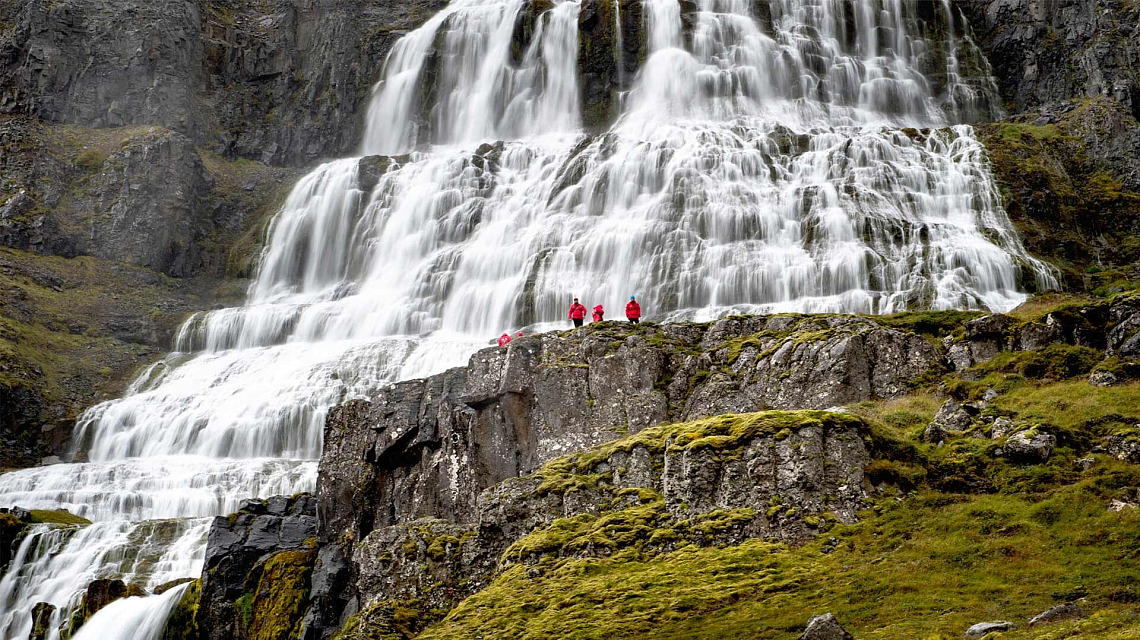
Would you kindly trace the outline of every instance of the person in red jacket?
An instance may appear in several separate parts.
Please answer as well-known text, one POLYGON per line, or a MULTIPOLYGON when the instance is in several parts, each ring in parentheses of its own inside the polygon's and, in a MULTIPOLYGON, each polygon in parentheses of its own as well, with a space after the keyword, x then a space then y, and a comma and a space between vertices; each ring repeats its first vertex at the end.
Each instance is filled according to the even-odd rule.
POLYGON ((634 296, 631 295, 629 301, 626 306, 626 316, 630 323, 638 324, 641 313, 641 308, 634 296))
POLYGON ((508 334, 504 332, 498 340, 498 346, 500 347, 505 346, 511 342, 512 338, 508 334))
POLYGON ((587 311, 586 307, 579 303, 579 298, 574 298, 573 303, 570 308, 568 316, 573 322, 575 327, 581 327, 587 311))
POLYGON ((592 318, 592 322, 599 322, 603 321, 604 317, 604 311, 603 306, 599 304, 594 308, 592 318))

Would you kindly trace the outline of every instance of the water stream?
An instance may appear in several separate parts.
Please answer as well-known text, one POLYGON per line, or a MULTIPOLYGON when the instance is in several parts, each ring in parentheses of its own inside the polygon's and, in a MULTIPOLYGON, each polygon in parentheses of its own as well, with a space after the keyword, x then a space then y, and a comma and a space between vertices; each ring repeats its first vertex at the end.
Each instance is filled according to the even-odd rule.
MULTIPOLYGON (((97 521, 84 529, 39 526, 25 539, 0 588, 0 637, 26 638, 35 602, 57 605, 57 627, 93 577, 121 576, 150 586, 199 573, 208 517, 232 512, 243 498, 312 490, 326 412, 344 399, 366 397, 386 383, 458 366, 504 330, 559 328, 572 295, 614 307, 635 293, 651 319, 673 321, 772 311, 885 313, 910 309, 1013 308, 1032 290, 1057 286, 1048 267, 1027 255, 1005 213, 984 149, 967 122, 990 118, 998 99, 988 68, 965 68, 962 61, 983 59, 969 39, 956 36, 951 5, 941 3, 941 29, 919 20, 912 0, 699 0, 690 16, 676 0, 643 0, 645 57, 613 125, 599 135, 582 132, 577 72, 579 2, 557 0, 520 33, 529 6, 518 0, 457 0, 393 46, 370 107, 360 156, 322 164, 299 181, 271 225, 258 273, 244 306, 199 314, 185 322, 172 353, 140 375, 124 397, 95 406, 79 419, 71 453, 84 461, 0 475, 0 503, 33 508, 63 508, 97 521), (155 559, 142 573, 123 550, 157 524, 177 531, 154 539, 155 559)), ((180 592, 179 588, 155 597, 126 599, 97 614, 78 637, 153 637, 180 592)))

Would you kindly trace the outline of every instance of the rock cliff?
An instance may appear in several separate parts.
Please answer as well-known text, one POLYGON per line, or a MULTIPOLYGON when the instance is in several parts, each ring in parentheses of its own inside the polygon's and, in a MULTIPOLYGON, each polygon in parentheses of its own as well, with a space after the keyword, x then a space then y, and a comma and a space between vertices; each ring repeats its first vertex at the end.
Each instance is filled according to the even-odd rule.
POLYGON ((395 38, 429 18, 443 3, 407 3, 390 0, 285 0, 251 3, 230 0, 138 2, 9 0, 1 6, 0 55, 0 112, 36 115, 44 120, 94 127, 158 125, 187 135, 193 143, 227 155, 239 155, 272 164, 307 164, 324 157, 346 154, 360 142, 363 111, 388 49, 395 38))

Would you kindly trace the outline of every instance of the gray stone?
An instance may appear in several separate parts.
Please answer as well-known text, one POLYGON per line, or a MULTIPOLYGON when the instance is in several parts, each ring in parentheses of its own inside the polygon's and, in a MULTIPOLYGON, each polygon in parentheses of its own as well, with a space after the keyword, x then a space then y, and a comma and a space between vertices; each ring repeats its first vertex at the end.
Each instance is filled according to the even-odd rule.
POLYGON ((1100 369, 1095 369, 1088 375, 1088 380, 1090 385, 1098 387, 1108 387, 1115 386, 1121 383, 1117 376, 1111 371, 1100 369))
POLYGON ((1084 457, 1086 458, 1081 458, 1075 461, 1076 466, 1082 470, 1082 471, 1086 471, 1091 468, 1096 464, 1096 459, 1092 457, 1084 457))
POLYGON ((1034 432, 1030 431, 1017 433, 1009 437, 1004 445, 1004 455, 1010 459, 1027 462, 1039 463, 1047 461, 1056 444, 1056 438, 1051 434, 1044 432, 1034 432))
POLYGON ((973 424, 973 418, 967 407, 949 398, 939 409, 935 415, 931 424, 936 426, 944 432, 949 433, 959 433, 968 429, 973 424))
POLYGON ((1041 624, 1053 623, 1066 620, 1086 618, 1088 616, 1081 607, 1072 603, 1065 603, 1054 607, 1034 617, 1029 620, 1029 626, 1032 627, 1041 624))
POLYGON ((1112 435, 1105 438, 1105 449, 1110 455, 1118 460, 1135 464, 1140 464, 1140 438, 1134 436, 1124 435, 1112 435))
POLYGON ((992 427, 991 436, 994 439, 998 439, 1005 438, 1013 430, 1014 426, 1012 420, 1007 417, 999 417, 994 420, 992 427))
POLYGON ((1013 630, 1017 627, 1011 622, 1005 621, 1000 621, 996 622, 985 622, 976 624, 970 627, 965 633, 965 638, 970 639, 982 638, 991 633, 1005 632, 1013 630))
POLYGON ((1111 512, 1121 512, 1127 510, 1134 510, 1138 508, 1138 504, 1114 499, 1110 503, 1108 510, 1111 512))
POLYGON ((799 640, 853 640, 853 636, 842 627, 832 613, 826 613, 826 614, 814 616, 809 620, 806 628, 799 638, 799 640))

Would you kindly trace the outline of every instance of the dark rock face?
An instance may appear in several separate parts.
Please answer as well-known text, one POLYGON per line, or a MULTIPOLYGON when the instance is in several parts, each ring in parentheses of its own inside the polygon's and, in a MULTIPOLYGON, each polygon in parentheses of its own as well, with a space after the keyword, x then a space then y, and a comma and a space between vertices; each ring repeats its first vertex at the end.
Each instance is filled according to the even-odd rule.
POLYGON ((33 113, 47 120, 99 127, 133 124, 158 124, 187 132, 194 123, 194 97, 203 49, 198 37, 199 3, 184 0, 104 2, 92 0, 73 0, 65 2, 24 2, 14 17, 15 24, 0 71, 0 107, 4 112, 33 113))
POLYGON ((199 224, 197 217, 199 203, 210 189, 209 178, 191 142, 180 134, 160 131, 132 139, 130 144, 108 157, 90 187, 89 196, 98 203, 95 208, 98 214, 87 222, 90 226, 88 235, 76 243, 77 252, 146 267, 177 277, 192 275, 200 265, 196 243, 199 224))
POLYGON ((217 517, 211 525, 202 577, 197 622, 204 638, 224 638, 247 637, 248 625, 257 626, 263 615, 294 617, 293 623, 299 622, 301 611, 281 611, 267 604, 274 601, 268 583, 277 580, 278 595, 296 596, 283 591, 303 589, 302 602, 307 594, 309 573, 315 553, 313 549, 317 528, 314 499, 309 493, 291 497, 280 496, 264 500, 248 500, 238 512, 228 517, 217 517), (257 603, 262 604, 257 615, 243 613, 254 610, 257 603), (272 576, 263 586, 262 577, 270 572, 272 576), (299 578, 303 585, 293 584, 299 578))
POLYGON ((403 3, 392 0, 281 0, 254 4, 229 0, 102 3, 95 0, 68 0, 61 2, 26 1, 5 9, 12 24, 0 61, 0 112, 31 114, 50 121, 100 127, 139 124, 159 125, 189 135, 196 144, 273 164, 307 164, 322 157, 345 154, 358 144, 363 128, 363 113, 387 51, 398 36, 418 25, 443 6, 443 2, 403 3))
POLYGON ((986 50, 1007 102, 1015 112, 1077 98, 1108 97, 1124 105, 1135 118, 1140 118, 1140 23, 1140 8, 1126 0, 959 0, 956 4, 966 14, 982 46, 986 50))
POLYGON ((907 381, 940 366, 936 352, 928 341, 859 318, 777 316, 722 320, 710 326, 690 325, 633 328, 615 324, 569 334, 554 334, 516 339, 506 348, 485 349, 472 356, 469 366, 425 379, 398 383, 376 395, 371 402, 352 401, 333 410, 327 421, 318 492, 322 542, 344 536, 360 540, 373 529, 423 517, 442 517, 463 523, 475 520, 479 492, 505 479, 532 473, 547 461, 668 420, 684 421, 714 415, 778 408, 825 408, 854 401, 905 394, 907 381))

